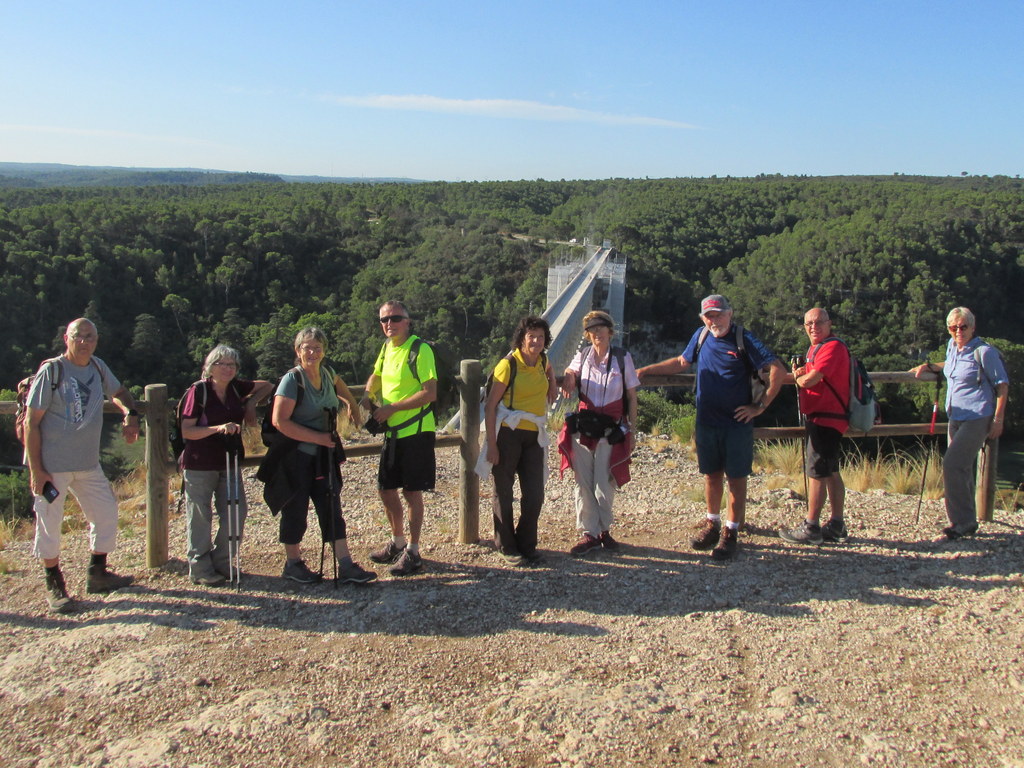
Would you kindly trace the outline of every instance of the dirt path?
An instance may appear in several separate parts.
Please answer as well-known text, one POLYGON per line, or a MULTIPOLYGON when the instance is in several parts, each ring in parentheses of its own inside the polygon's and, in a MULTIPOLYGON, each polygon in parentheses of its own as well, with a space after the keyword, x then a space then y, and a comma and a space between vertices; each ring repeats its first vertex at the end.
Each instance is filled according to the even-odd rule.
MULTIPOLYGON (((115 568, 137 574, 138 585, 100 599, 83 595, 85 536, 78 530, 65 537, 65 567, 73 591, 83 598, 76 611, 59 617, 45 613, 41 575, 25 541, 2 554, 17 570, 0 578, 0 717, 7 724, 0 746, 0 765, 9 766, 506 766, 761 765, 1024 766, 1024 515, 1003 513, 976 538, 941 547, 928 543, 942 521, 941 503, 926 501, 919 527, 912 522, 917 498, 850 492, 848 517, 853 538, 845 546, 800 548, 782 543, 774 530, 800 520, 800 503, 762 478, 751 479, 749 523, 737 561, 719 566, 684 543, 702 515, 696 466, 674 447, 650 441, 639 449, 634 481, 616 501, 623 551, 576 561, 564 554, 575 539, 569 481, 551 480, 540 532, 545 565, 535 569, 509 568, 487 544, 457 545, 455 452, 440 456, 439 490, 429 498, 425 573, 402 581, 387 576, 366 587, 299 586, 279 578, 282 561, 273 518, 253 502, 243 564, 246 575, 242 591, 192 586, 180 558, 158 572, 145 569, 141 511, 127 512, 115 568)), ((371 458, 347 464, 344 503, 357 559, 385 539, 371 458)), ((172 552, 181 558, 183 520, 172 520, 172 552)))

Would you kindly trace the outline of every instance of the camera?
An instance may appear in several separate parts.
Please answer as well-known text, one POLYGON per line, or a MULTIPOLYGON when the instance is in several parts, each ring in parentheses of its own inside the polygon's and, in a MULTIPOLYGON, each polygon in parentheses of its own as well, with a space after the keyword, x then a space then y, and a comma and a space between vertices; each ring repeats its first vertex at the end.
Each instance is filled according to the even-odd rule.
POLYGON ((369 434, 376 436, 384 432, 387 428, 387 423, 381 423, 371 416, 369 416, 364 423, 364 427, 369 434))
POLYGON ((52 504, 58 497, 59 493, 55 486, 48 480, 43 487, 42 495, 47 501, 47 502, 52 504))

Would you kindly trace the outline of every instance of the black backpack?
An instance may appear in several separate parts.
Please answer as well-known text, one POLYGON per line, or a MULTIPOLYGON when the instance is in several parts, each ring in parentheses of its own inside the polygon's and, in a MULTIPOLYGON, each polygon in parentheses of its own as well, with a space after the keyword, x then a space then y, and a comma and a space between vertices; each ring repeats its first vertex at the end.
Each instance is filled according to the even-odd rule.
MULTIPOLYGON (((184 406, 187 397, 187 393, 181 397, 176 404, 174 421, 171 427, 169 437, 173 456, 176 462, 180 459, 185 447, 186 442, 182 432, 182 422, 184 406)), ((206 380, 198 380, 190 386, 196 388, 198 399, 199 411, 196 417, 198 422, 202 417, 205 411, 208 396, 206 380)), ((229 386, 234 391, 237 398, 242 399, 233 379, 229 386)))

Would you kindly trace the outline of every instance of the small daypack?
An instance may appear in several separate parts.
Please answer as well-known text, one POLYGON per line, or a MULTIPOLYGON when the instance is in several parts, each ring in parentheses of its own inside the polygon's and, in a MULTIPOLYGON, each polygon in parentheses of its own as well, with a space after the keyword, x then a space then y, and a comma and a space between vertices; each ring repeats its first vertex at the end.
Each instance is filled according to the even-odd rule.
POLYGON ((996 386, 988 372, 985 368, 982 361, 982 348, 988 347, 995 351, 1005 369, 1005 361, 1000 351, 994 346, 983 340, 980 344, 976 346, 973 352, 973 356, 978 368, 978 372, 977 385, 980 386, 984 378, 994 390, 996 386))
MULTIPOLYGON (((736 345, 741 358, 747 367, 751 394, 750 403, 760 403, 768 389, 769 384, 761 370, 755 368, 746 350, 742 324, 732 323, 736 333, 736 345)), ((700 334, 695 350, 693 364, 695 365, 700 351, 710 331, 706 326, 700 334)))
POLYGON ((413 340, 408 357, 408 364, 413 375, 422 384, 417 369, 418 354, 422 344, 427 344, 434 353, 435 368, 437 376, 436 399, 431 405, 436 421, 448 413, 451 408, 458 403, 459 398, 455 355, 449 347, 442 343, 428 341, 417 337, 413 340))
MULTIPOLYGON (((185 448, 186 441, 182 432, 182 423, 184 406, 187 398, 187 391, 176 403, 174 422, 171 426, 169 437, 174 461, 178 462, 185 448)), ((196 417, 198 425, 205 411, 208 396, 206 380, 200 380, 193 383, 190 388, 196 388, 199 411, 196 417)), ((233 379, 229 385, 238 399, 242 399, 233 379)))
MULTIPOLYGON (((880 410, 875 391, 869 375, 862 362, 852 354, 845 342, 835 336, 816 345, 809 356, 808 361, 812 362, 823 345, 830 342, 837 342, 845 348, 850 360, 850 401, 844 406, 845 412, 841 414, 837 413, 816 412, 808 414, 808 416, 841 418, 847 420, 851 428, 866 433, 876 424, 880 422, 880 410)), ((839 402, 843 402, 837 391, 824 377, 822 382, 828 387, 839 402)))
MULTIPOLYGON (((63 367, 61 363, 62 357, 58 356, 43 361, 35 373, 23 379, 18 383, 16 393, 16 401, 15 430, 17 438, 21 444, 25 444, 26 423, 28 416, 28 409, 27 402, 30 391, 36 377, 46 366, 52 364, 56 365, 56 371, 51 383, 51 391, 59 389, 63 372, 63 367)), ((103 379, 103 372, 94 358, 90 358, 91 363, 103 379)))
MULTIPOLYGON (((270 397, 270 401, 261 424, 261 442, 268 448, 273 444, 280 433, 278 429, 273 425, 272 418, 275 395, 270 397)), ((297 386, 297 391, 295 403, 296 408, 300 405, 303 399, 305 386, 305 379, 300 366, 296 366, 288 372, 296 372, 297 386)), ((322 364, 321 377, 329 376, 332 388, 334 385, 335 373, 328 367, 322 364)))

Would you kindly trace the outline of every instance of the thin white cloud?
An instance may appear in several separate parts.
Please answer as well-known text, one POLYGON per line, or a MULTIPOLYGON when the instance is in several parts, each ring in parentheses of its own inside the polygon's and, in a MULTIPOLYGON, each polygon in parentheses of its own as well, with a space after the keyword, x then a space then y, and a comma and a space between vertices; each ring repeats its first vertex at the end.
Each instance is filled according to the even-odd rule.
POLYGON ((136 133, 116 130, 76 128, 72 127, 18 124, 0 124, 0 131, 14 132, 30 134, 45 134, 94 138, 152 142, 197 146, 213 147, 220 146, 207 140, 189 137, 136 133))
POLYGON ((423 112, 549 122, 579 122, 600 124, 650 126, 690 129, 697 129, 694 125, 660 118, 612 114, 522 100, 494 99, 454 99, 423 95, 395 95, 351 96, 323 95, 323 100, 341 105, 377 109, 423 112))

